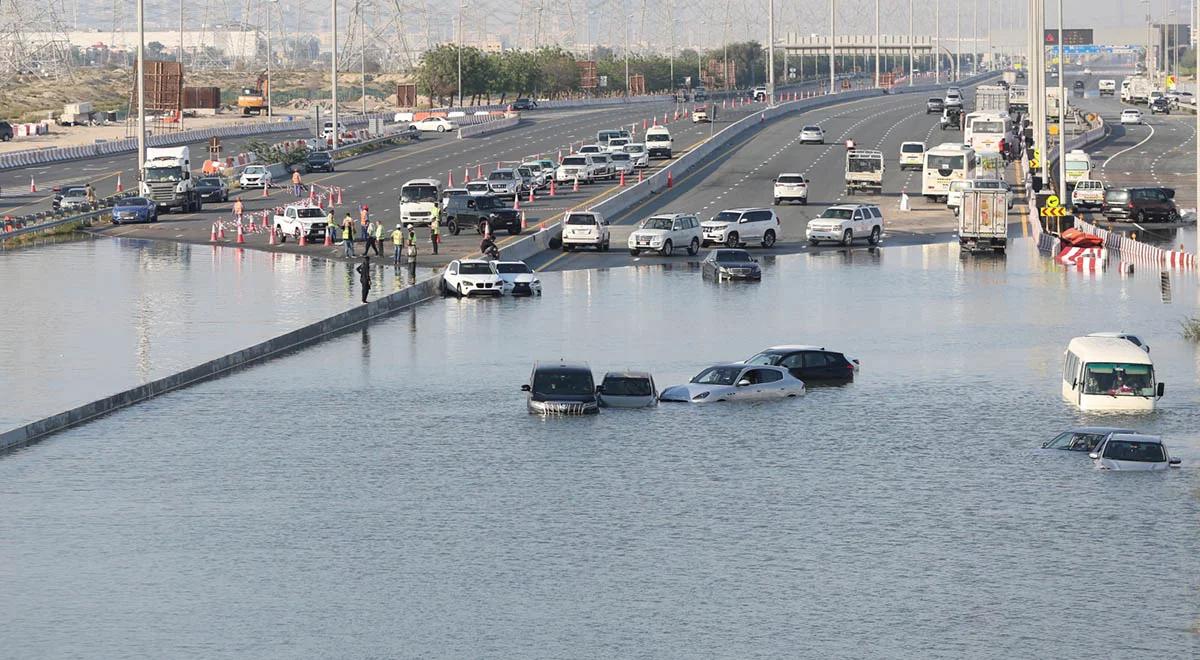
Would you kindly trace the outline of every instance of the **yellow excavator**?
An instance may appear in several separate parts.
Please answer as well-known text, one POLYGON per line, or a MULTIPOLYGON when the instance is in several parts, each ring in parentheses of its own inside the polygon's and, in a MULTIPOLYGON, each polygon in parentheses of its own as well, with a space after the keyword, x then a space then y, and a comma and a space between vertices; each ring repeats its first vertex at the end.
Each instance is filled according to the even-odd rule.
POLYGON ((267 102, 268 84, 265 69, 258 77, 254 88, 243 88, 242 92, 237 101, 237 105, 243 116, 259 115, 267 111, 268 106, 267 102))

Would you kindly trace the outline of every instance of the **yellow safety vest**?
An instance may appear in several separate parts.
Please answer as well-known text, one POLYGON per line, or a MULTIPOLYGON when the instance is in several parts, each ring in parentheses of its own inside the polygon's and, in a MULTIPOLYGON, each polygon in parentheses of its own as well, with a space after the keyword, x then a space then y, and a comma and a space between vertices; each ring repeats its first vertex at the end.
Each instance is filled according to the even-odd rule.
POLYGON ((342 239, 345 240, 350 240, 350 231, 349 227, 343 227, 342 234, 342 239))
POLYGON ((399 246, 402 244, 403 238, 403 232, 400 230, 394 230, 391 234, 391 240, 394 245, 399 246))
POLYGON ((381 242, 383 237, 383 226, 382 222, 376 224, 375 231, 375 236, 376 240, 381 242))

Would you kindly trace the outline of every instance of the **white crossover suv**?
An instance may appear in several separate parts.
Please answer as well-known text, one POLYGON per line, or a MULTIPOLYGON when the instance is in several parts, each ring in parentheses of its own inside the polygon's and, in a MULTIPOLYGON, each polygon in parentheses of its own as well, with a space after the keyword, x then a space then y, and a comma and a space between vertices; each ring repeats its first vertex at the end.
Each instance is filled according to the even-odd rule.
POLYGON ((701 231, 699 219, 693 214, 674 213, 655 215, 645 220, 628 238, 628 248, 631 255, 637 256, 643 251, 657 251, 663 256, 671 256, 676 248, 686 248, 688 255, 694 256, 699 252, 701 241, 701 231))
POLYGON ((781 222, 772 209, 757 208, 723 210, 708 221, 702 223, 702 246, 706 247, 713 244, 717 244, 733 248, 757 242, 764 248, 771 248, 781 236, 781 222))
POLYGON ((590 212, 570 212, 563 223, 562 246, 563 251, 571 251, 578 247, 593 247, 599 251, 608 251, 610 240, 609 226, 604 216, 599 213, 590 212))
POLYGON ((884 220, 878 206, 869 204, 854 205, 847 204, 830 207, 807 224, 806 236, 810 244, 815 246, 823 241, 840 243, 848 247, 855 239, 864 238, 871 245, 876 245, 880 241, 885 227, 884 220))
POLYGON ((488 261, 464 259, 451 261, 443 273, 442 286, 444 292, 462 297, 474 295, 488 295, 499 296, 503 294, 504 287, 503 282, 492 263, 488 261))
POLYGON ((803 205, 807 205, 808 191, 808 182, 802 174, 796 173, 781 173, 773 180, 773 204, 778 205, 783 201, 798 201, 803 205))

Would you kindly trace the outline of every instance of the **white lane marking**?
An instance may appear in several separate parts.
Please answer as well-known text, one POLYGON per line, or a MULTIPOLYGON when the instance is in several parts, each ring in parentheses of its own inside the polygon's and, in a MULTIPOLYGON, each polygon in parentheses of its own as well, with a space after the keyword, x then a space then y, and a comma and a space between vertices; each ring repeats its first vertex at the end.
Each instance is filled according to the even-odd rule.
POLYGON ((1102 165, 1102 169, 1107 167, 1108 164, 1115 158, 1127 152, 1138 148, 1150 140, 1155 134, 1154 126, 1150 124, 1146 124, 1150 129, 1149 135, 1139 143, 1116 153, 1109 157, 1102 165))

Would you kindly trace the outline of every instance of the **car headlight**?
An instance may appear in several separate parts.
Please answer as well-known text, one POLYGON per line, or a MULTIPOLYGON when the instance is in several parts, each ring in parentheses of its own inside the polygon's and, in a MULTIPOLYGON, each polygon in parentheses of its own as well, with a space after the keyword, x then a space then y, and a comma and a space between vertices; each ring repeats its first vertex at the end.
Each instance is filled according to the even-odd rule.
POLYGON ((703 400, 709 396, 710 392, 704 391, 692 397, 692 400, 695 401, 703 400))

